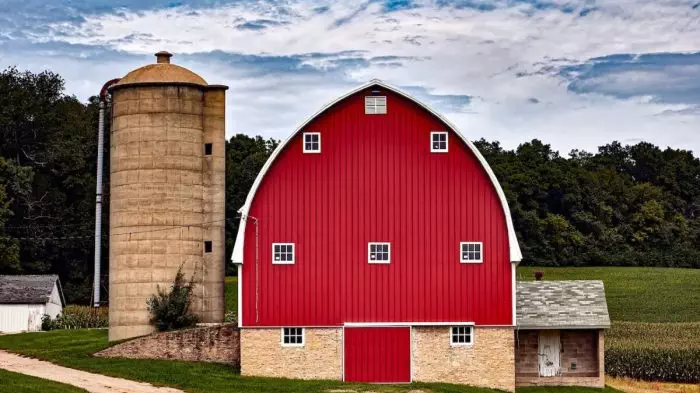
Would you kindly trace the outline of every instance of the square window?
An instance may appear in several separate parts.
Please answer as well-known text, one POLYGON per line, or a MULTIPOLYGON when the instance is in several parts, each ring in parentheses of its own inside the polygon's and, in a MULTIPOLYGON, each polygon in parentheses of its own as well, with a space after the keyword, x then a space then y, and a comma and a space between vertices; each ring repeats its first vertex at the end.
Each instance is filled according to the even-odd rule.
POLYGON ((387 100, 386 96, 365 96, 365 114, 387 114, 387 100))
POLYGON ((272 248, 272 264, 295 264, 294 244, 292 243, 273 243, 272 248))
POLYGON ((381 263, 386 264, 390 263, 390 243, 377 243, 370 242, 368 245, 368 263, 381 263))
POLYGON ((307 133, 303 133, 303 153, 321 153, 321 138, 320 133, 316 132, 311 132, 307 133))
POLYGON ((455 326, 451 328, 451 339, 450 341, 451 345, 457 346, 472 345, 473 341, 473 326, 455 326))
POLYGON ((448 152, 447 136, 447 132, 431 132, 431 152, 448 152))
POLYGON ((204 148, 204 155, 208 156, 212 155, 213 148, 213 144, 211 143, 205 143, 204 148))
POLYGON ((204 244, 204 252, 207 253, 211 253, 212 251, 213 246, 212 245, 212 241, 205 241, 204 244))
POLYGON ((460 263, 483 263, 483 255, 482 251, 483 243, 481 242, 460 242, 460 263))
POLYGON ((304 346, 304 328, 292 327, 294 328, 282 328, 282 337, 281 342, 282 346, 304 346))

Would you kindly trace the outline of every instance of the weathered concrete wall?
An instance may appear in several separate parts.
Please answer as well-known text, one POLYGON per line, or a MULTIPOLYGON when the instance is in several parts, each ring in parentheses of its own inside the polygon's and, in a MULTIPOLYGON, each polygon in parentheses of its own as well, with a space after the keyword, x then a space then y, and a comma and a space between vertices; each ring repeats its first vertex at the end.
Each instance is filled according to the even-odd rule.
POLYGON ((195 328, 169 332, 157 333, 127 341, 108 348, 95 354, 95 356, 140 359, 159 359, 193 361, 200 361, 229 364, 236 366, 240 365, 240 344, 239 330, 234 324, 221 325, 195 328))
POLYGON ((192 310, 200 316, 202 322, 222 322, 224 310, 223 289, 224 266, 223 203, 224 140, 223 131, 225 96, 223 90, 204 91, 201 86, 130 86, 113 91, 113 115, 110 142, 110 289, 109 293, 110 321, 109 340, 113 341, 148 334, 153 331, 146 306, 146 299, 156 292, 158 286, 168 288, 181 265, 188 279, 195 273, 197 286, 192 310), (203 152, 205 140, 214 142, 213 157, 205 157, 203 152), (213 240, 213 253, 204 253, 204 240, 213 240))
POLYGON ((424 382, 444 382, 486 387, 510 391, 514 391, 515 386, 514 336, 512 328, 474 328, 473 346, 453 346, 450 342, 450 327, 413 327, 412 332, 412 342, 413 380, 424 382))
POLYGON ((241 331, 241 374, 249 376, 259 376, 280 377, 302 379, 328 379, 337 380, 342 379, 342 358, 343 354, 342 341, 343 334, 341 328, 305 328, 305 345, 301 347, 281 347, 281 329, 277 328, 265 329, 243 329, 241 331))
POLYGON ((539 373, 538 342, 539 330, 524 330, 516 333, 516 386, 553 386, 558 385, 575 386, 604 387, 604 332, 600 330, 560 330, 561 347, 561 370, 560 375, 553 377, 540 377, 539 373), (577 363, 574 370, 572 363, 577 363))

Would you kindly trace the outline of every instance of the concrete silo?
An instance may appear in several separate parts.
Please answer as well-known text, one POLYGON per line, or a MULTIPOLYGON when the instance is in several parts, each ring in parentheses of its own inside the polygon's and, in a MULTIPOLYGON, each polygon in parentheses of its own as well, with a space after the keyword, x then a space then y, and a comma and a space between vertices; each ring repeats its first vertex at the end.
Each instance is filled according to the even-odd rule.
POLYGON ((112 111, 110 159, 109 336, 110 342, 153 332, 147 307, 147 298, 161 288, 169 287, 181 265, 188 280, 194 273, 196 284, 193 310, 203 322, 222 322, 224 315, 224 265, 225 239, 224 235, 225 153, 225 86, 208 84, 198 75, 184 68, 170 63, 171 53, 158 52, 157 62, 132 71, 111 87, 113 107, 112 111))

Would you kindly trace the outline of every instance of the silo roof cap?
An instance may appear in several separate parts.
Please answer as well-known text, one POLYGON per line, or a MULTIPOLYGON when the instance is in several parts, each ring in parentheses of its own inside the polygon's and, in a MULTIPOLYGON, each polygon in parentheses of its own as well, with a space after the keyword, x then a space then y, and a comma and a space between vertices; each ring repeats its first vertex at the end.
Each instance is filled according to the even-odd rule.
POLYGON ((171 53, 165 51, 161 51, 155 54, 157 61, 155 64, 150 64, 132 71, 122 78, 119 82, 112 86, 112 88, 117 88, 129 85, 141 85, 164 84, 208 86, 207 82, 199 75, 183 67, 170 63, 171 53))

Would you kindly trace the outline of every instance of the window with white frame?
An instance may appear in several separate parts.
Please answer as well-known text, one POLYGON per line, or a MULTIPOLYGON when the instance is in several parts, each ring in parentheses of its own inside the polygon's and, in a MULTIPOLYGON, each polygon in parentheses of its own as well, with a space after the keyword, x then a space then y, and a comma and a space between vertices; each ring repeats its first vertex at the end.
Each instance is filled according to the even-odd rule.
POLYGON ((451 339, 450 341, 452 345, 471 345, 473 342, 473 326, 455 326, 451 328, 451 339))
POLYGON ((460 242, 460 259, 461 263, 479 263, 483 262, 483 242, 460 242))
POLYGON ((370 242, 368 245, 368 263, 390 263, 391 255, 391 247, 390 243, 376 243, 370 242))
POLYGON ((294 264, 295 260, 295 245, 292 243, 273 243, 272 248, 272 264, 294 264))
POLYGON ((290 328, 282 328, 282 337, 281 342, 282 346, 304 346, 304 328, 296 327, 292 327, 290 328))
POLYGON ((321 134, 318 132, 309 132, 307 133, 303 133, 303 153, 321 153, 321 134))
POLYGON ((431 132, 431 152, 448 152, 448 141, 447 143, 448 133, 446 132, 431 132))
POLYGON ((365 96, 365 114, 387 114, 387 96, 365 96))

